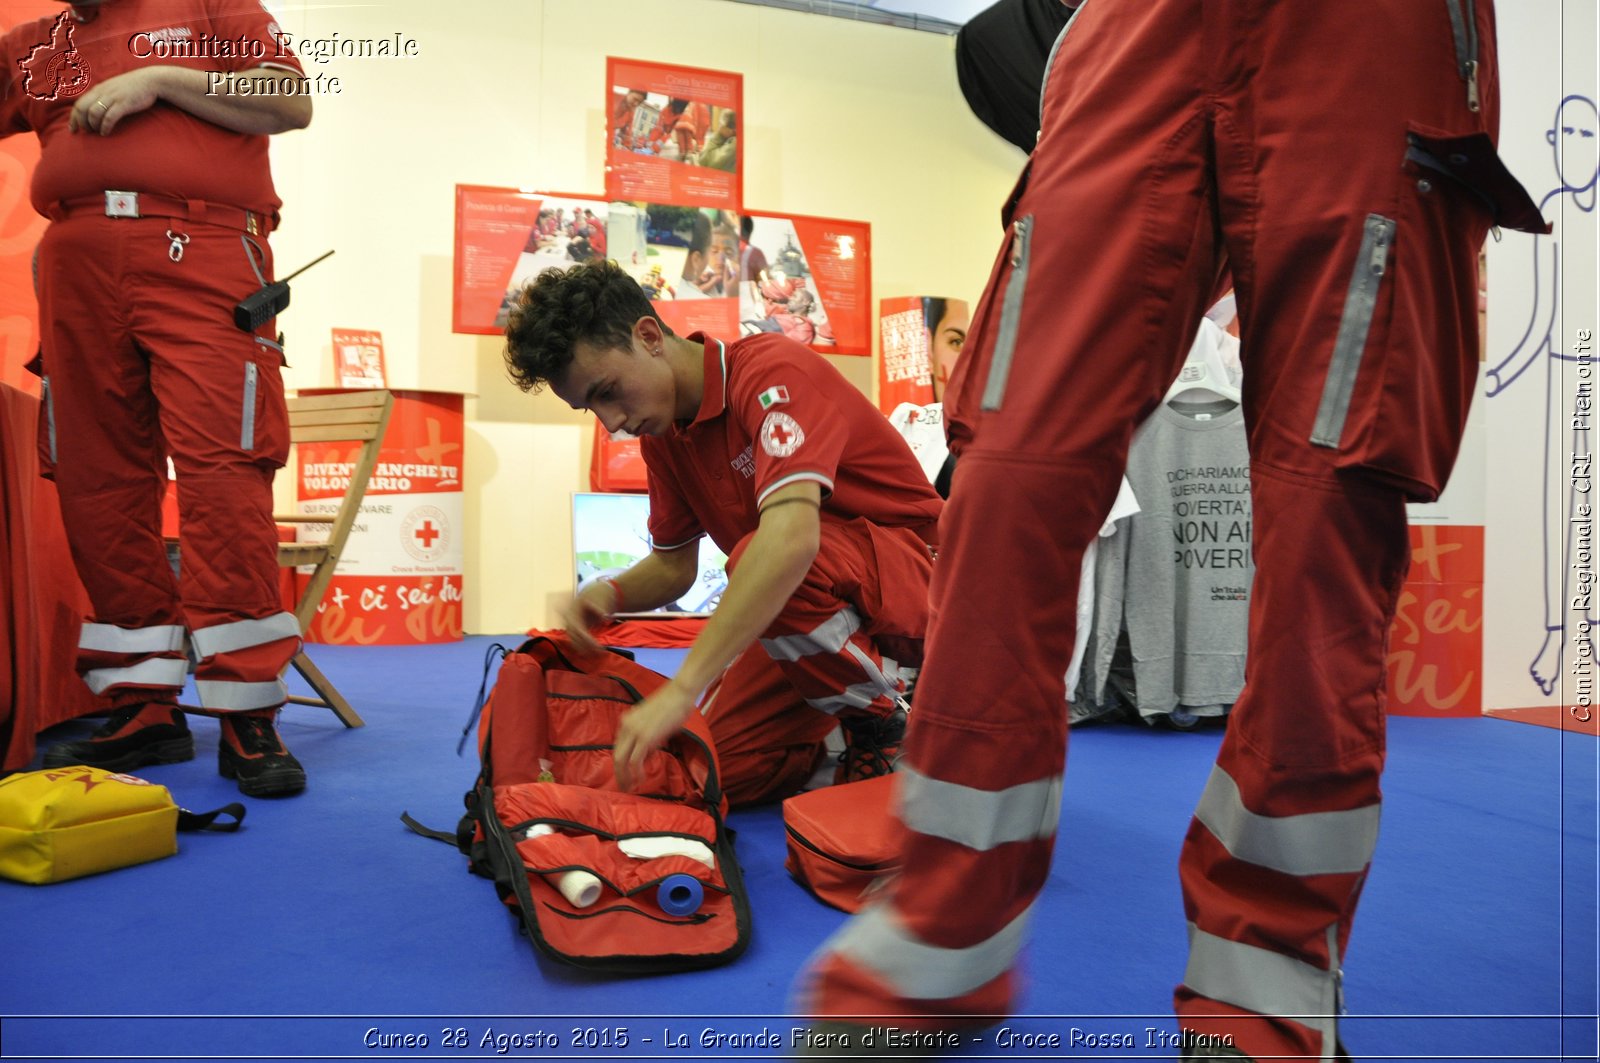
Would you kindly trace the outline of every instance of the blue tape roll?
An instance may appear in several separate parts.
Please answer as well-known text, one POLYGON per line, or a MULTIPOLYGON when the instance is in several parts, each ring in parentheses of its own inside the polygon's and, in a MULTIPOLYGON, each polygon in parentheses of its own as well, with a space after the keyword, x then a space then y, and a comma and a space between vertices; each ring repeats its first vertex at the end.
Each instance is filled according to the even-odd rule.
POLYGON ((681 917, 691 915, 698 911, 703 900, 703 889, 699 880, 690 875, 678 873, 667 876, 662 880, 657 893, 657 904, 666 915, 681 917))

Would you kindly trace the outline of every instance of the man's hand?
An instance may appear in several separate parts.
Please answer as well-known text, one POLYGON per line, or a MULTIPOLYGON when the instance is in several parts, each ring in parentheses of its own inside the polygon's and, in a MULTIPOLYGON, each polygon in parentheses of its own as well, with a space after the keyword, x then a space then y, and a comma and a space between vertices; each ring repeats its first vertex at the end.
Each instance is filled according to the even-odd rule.
POLYGON ((69 132, 85 131, 108 136, 123 118, 148 110, 160 99, 159 85, 160 71, 158 67, 147 67, 126 72, 99 83, 75 103, 69 116, 69 132))
POLYGON ((563 627, 573 643, 579 650, 589 652, 596 651, 601 647, 590 631, 611 619, 617 605, 617 592, 614 584, 607 580, 594 580, 589 583, 573 598, 561 608, 559 618, 563 627))
POLYGON ((649 753, 662 747, 683 725, 695 708, 695 697, 676 683, 670 682, 621 716, 614 746, 614 766, 619 787, 629 791, 641 776, 644 760, 649 753))

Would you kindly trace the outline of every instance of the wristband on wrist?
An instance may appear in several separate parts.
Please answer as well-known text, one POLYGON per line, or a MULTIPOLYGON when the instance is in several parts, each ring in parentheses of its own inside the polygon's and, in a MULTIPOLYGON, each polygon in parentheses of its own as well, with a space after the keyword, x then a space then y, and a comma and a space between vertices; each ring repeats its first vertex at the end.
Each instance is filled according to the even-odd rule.
POLYGON ((601 576, 597 581, 605 584, 611 588, 613 595, 613 602, 611 610, 612 614, 622 611, 623 597, 620 586, 615 579, 607 576, 601 576))

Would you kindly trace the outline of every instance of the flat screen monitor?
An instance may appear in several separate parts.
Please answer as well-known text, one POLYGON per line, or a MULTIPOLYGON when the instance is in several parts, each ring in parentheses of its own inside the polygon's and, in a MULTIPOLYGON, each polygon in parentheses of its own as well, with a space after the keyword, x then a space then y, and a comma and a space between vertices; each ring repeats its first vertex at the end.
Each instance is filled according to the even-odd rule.
MULTIPOLYGON (((577 590, 601 576, 615 576, 646 556, 651 550, 648 528, 649 500, 645 494, 575 492, 572 504, 573 558, 577 590)), ((655 610, 618 614, 627 617, 707 616, 715 608, 726 586, 726 555, 705 535, 698 542, 697 581, 679 600, 655 610)))

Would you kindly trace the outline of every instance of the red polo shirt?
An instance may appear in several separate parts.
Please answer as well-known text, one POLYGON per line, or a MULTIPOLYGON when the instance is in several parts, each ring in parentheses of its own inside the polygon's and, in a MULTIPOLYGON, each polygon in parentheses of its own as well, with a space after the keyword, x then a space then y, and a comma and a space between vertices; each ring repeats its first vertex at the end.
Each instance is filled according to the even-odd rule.
POLYGON ((31 186, 32 204, 42 214, 57 201, 99 196, 106 190, 135 191, 224 204, 270 214, 281 205, 270 176, 267 136, 234 132, 163 102, 122 120, 109 136, 67 132, 71 107, 112 77, 152 65, 165 64, 206 71, 236 72, 260 67, 304 73, 277 24, 257 0, 117 0, 97 8, 91 21, 77 22, 65 5, 66 22, 57 27, 55 15, 13 27, 0 40, 0 137, 33 129, 40 137, 41 155, 31 186))
POLYGON ((640 441, 650 483, 650 531, 655 549, 677 549, 706 534, 727 554, 759 525, 759 505, 771 492, 794 482, 812 480, 822 485, 823 519, 839 521, 862 518, 883 526, 912 528, 931 543, 942 504, 904 440, 877 408, 831 364, 810 349, 779 334, 763 333, 727 345, 696 332, 687 338, 705 345, 704 396, 696 417, 663 435, 640 441))

